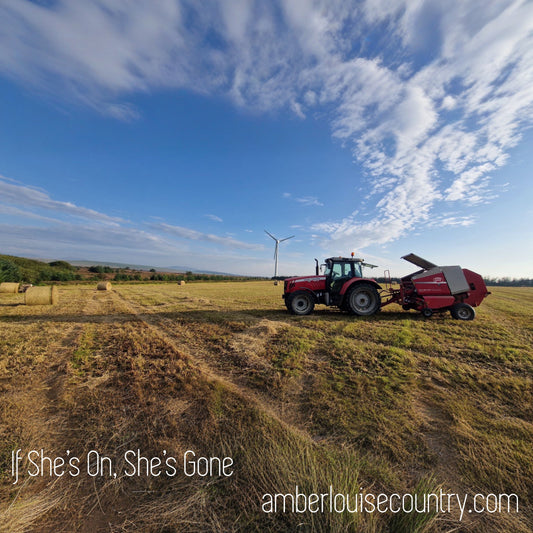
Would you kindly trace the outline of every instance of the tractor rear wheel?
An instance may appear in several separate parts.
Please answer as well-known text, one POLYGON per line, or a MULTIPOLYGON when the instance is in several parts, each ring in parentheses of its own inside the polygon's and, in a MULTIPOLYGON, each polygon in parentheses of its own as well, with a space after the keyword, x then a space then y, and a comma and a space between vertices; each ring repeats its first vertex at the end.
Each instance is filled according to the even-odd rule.
POLYGON ((346 297, 346 302, 350 312, 357 315, 368 316, 374 314, 379 310, 381 303, 380 297, 375 287, 367 283, 360 283, 352 287, 346 297))
POLYGON ((455 319, 462 320, 473 320, 476 314, 474 308, 469 305, 465 303, 455 303, 450 309, 451 316, 455 319))
POLYGON ((293 314, 302 316, 310 314, 313 310, 315 304, 313 296, 309 293, 304 291, 298 291, 291 296, 288 305, 289 311, 293 314))

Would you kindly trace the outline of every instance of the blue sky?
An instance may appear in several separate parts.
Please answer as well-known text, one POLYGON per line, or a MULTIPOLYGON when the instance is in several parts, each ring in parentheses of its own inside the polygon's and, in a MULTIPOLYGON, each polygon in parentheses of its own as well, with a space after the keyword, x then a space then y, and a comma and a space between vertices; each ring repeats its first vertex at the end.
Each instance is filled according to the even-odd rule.
POLYGON ((169 0, 159 2, 120 0, 86 2, 6 0, 0 6, 0 250, 4 253, 43 258, 82 259, 167 266, 178 265, 244 274, 273 274, 273 243, 264 228, 281 238, 294 234, 280 249, 280 274, 306 274, 313 271, 313 259, 354 252, 398 275, 412 270, 399 256, 414 252, 438 264, 458 264, 491 276, 531 277, 533 273, 533 214, 530 176, 533 154, 533 3, 520 1, 403 1, 399 0, 337 1, 288 0, 273 2, 238 0, 192 2, 169 0))

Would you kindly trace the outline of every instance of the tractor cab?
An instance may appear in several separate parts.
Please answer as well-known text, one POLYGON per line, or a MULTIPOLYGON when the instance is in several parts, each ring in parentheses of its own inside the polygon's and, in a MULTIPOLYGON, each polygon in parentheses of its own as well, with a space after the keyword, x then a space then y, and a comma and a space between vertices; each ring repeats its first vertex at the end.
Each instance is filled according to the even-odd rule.
POLYGON ((362 278, 362 270, 363 260, 358 258, 331 257, 325 260, 326 291, 329 292, 331 305, 338 305, 341 298, 341 290, 346 282, 353 278, 362 278))

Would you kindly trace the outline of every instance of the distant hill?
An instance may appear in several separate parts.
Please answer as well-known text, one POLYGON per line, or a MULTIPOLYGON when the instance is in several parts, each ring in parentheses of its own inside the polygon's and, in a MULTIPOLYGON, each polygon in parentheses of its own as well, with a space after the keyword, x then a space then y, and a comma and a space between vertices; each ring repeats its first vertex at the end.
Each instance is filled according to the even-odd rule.
POLYGON ((160 267, 152 265, 144 265, 127 263, 123 263, 99 261, 77 260, 73 260, 69 262, 76 266, 93 266, 97 265, 104 266, 108 266, 114 268, 124 269, 128 267, 133 270, 149 271, 153 269, 157 270, 158 272, 181 273, 189 272, 201 274, 219 275, 226 276, 238 277, 238 275, 230 273, 224 272, 206 270, 193 268, 189 266, 170 266, 160 267))
POLYGON ((214 271, 199 269, 195 269, 190 267, 178 266, 173 266, 169 267, 166 267, 158 269, 165 272, 167 268, 170 271, 187 272, 191 272, 201 274, 218 275, 223 276, 242 277, 246 277, 248 276, 243 276, 231 273, 224 272, 214 271))
POLYGON ((107 266, 113 268, 124 269, 128 268, 132 270, 136 270, 149 271, 153 269, 162 272, 184 272, 188 270, 191 271, 190 269, 185 270, 181 270, 176 268, 170 267, 166 268, 153 266, 154 265, 144 265, 128 263, 124 263, 105 261, 76 260, 75 260, 68 261, 73 265, 78 267, 101 266, 107 266))

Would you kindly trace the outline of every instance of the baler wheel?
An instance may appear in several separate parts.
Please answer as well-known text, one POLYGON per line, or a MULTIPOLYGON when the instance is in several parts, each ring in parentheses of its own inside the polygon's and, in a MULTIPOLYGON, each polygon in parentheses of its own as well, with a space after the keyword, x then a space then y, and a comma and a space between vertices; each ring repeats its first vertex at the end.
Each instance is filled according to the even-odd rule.
POLYGON ((310 314, 313 311, 315 303, 312 295, 307 292, 303 291, 298 291, 291 296, 289 302, 288 307, 289 311, 293 314, 301 316, 310 314))
POLYGON ((450 309, 451 316, 455 319, 462 320, 473 320, 476 314, 474 308, 469 305, 465 303, 455 303, 450 309))
POLYGON ((381 301, 379 294, 374 286, 367 283, 359 283, 354 285, 346 296, 346 300, 347 306, 351 313, 358 315, 367 316, 373 315, 380 309, 381 301))
POLYGON ((423 308, 421 312, 424 317, 426 318, 430 318, 433 314, 433 310, 430 308, 423 308))

